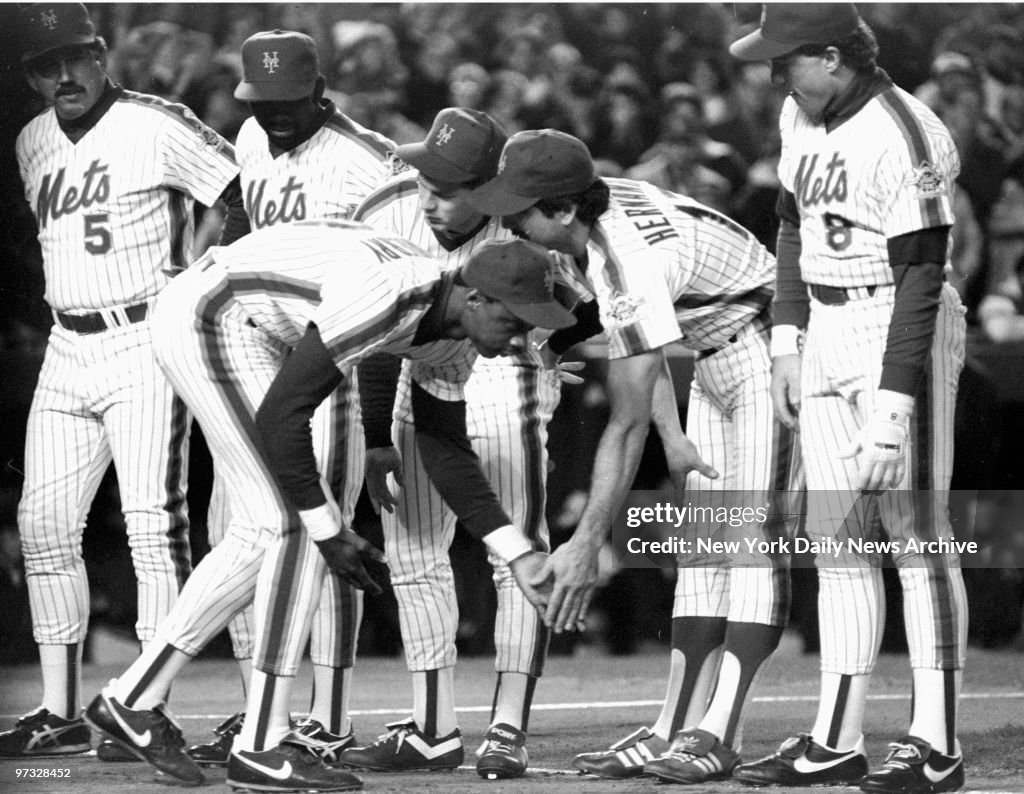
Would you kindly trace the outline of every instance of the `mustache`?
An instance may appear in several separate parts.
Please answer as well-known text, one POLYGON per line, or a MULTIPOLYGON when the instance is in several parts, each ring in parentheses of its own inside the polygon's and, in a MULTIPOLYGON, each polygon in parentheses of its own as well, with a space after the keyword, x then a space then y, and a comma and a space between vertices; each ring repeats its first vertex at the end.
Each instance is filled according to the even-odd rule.
POLYGON ((81 92, 85 89, 75 84, 63 84, 55 91, 55 96, 59 97, 65 95, 69 95, 81 92))

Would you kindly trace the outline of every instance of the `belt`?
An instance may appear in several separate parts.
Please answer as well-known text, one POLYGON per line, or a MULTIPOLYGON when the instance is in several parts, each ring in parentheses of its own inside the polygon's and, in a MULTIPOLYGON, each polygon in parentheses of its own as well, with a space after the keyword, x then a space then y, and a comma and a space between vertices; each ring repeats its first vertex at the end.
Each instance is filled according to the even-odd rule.
POLYGON ((134 305, 105 309, 95 312, 84 314, 71 314, 54 311, 55 321, 67 330, 83 335, 99 333, 115 327, 121 327, 140 322, 147 318, 149 307, 148 301, 134 305))
POLYGON ((821 303, 834 306, 843 305, 853 300, 863 300, 874 296, 883 285, 873 285, 861 287, 842 288, 817 284, 808 284, 810 295, 821 303))
POLYGON ((711 348, 697 351, 696 354, 697 359, 704 359, 721 351, 738 341, 739 336, 738 333, 728 339, 726 343, 716 348, 711 348))

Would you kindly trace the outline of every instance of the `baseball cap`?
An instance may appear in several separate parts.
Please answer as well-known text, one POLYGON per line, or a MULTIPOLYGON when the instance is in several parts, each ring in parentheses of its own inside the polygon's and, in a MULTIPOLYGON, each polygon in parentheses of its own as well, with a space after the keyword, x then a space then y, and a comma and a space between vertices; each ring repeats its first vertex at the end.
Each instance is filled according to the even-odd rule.
POLYGON ((502 150, 508 135, 497 122, 484 112, 465 108, 445 108, 438 113, 424 141, 397 146, 396 153, 398 157, 415 168, 428 179, 453 184, 489 179, 495 175, 502 150))
POLYGON ((21 23, 21 32, 25 45, 21 60, 26 63, 50 51, 66 47, 82 45, 91 45, 97 41, 95 29, 86 7, 80 3, 38 3, 27 6, 20 11, 21 23))
POLYGON ((300 32, 276 30, 257 33, 249 37, 242 45, 242 56, 243 78, 234 92, 235 98, 246 101, 286 101, 302 99, 311 95, 320 75, 317 49, 314 39, 300 32))
POLYGON ((473 191, 469 199, 471 204, 482 213, 493 216, 504 216, 523 211, 541 199, 577 194, 590 187, 597 177, 593 161, 586 145, 576 137, 553 129, 520 131, 509 138, 502 152, 496 177, 473 191))
POLYGON ((860 23, 856 5, 849 3, 765 3, 763 7, 760 28, 733 43, 729 49, 731 54, 741 60, 768 60, 782 56, 806 44, 821 44, 837 40, 854 32, 860 23))
POLYGON ((554 264, 551 254, 539 244, 519 239, 505 240, 487 240, 477 247, 460 271, 460 279, 465 285, 476 289, 489 298, 500 301, 513 315, 535 327, 553 329, 569 327, 576 323, 576 317, 553 297, 554 264))
POLYGON ((971 59, 965 54, 954 51, 946 51, 937 55, 932 62, 931 71, 934 76, 940 76, 953 73, 961 73, 973 76, 978 76, 978 71, 971 59))

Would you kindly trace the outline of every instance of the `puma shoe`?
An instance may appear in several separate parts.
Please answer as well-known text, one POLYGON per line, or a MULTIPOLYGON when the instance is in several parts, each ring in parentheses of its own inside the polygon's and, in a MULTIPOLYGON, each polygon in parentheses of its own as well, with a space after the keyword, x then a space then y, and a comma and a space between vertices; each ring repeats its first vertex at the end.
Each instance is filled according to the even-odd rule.
POLYGON ((528 755, 525 745, 526 733, 503 722, 491 726, 485 735, 483 743, 477 752, 476 770, 479 775, 487 780, 518 778, 524 774, 528 765, 528 755))

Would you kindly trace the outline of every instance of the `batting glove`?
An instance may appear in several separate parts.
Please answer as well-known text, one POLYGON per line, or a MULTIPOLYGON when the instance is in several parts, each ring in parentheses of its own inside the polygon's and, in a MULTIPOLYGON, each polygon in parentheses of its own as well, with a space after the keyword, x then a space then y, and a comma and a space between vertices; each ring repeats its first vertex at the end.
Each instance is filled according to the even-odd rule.
POLYGON ((913 396, 889 390, 880 390, 877 395, 875 408, 867 423, 840 457, 849 458, 861 454, 856 487, 865 492, 897 488, 902 481, 906 470, 906 455, 909 443, 909 421, 914 408, 913 396))

